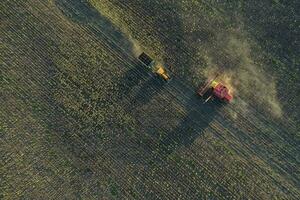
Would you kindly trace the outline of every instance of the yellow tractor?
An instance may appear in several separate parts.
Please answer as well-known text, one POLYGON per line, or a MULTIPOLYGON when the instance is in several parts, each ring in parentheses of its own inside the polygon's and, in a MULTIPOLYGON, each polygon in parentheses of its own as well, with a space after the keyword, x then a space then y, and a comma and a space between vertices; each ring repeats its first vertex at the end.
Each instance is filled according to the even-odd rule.
POLYGON ((148 55, 143 52, 139 57, 138 57, 141 62, 150 69, 151 69, 152 72, 155 73, 161 77, 166 81, 170 80, 170 77, 165 68, 159 63, 150 58, 148 55))

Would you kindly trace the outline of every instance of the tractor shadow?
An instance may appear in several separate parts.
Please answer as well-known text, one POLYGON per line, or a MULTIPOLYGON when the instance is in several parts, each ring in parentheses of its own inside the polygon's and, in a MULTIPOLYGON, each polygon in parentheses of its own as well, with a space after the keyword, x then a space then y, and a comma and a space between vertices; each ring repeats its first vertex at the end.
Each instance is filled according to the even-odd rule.
MULTIPOLYGON (((191 65, 190 56, 183 52, 188 51, 188 46, 180 38, 184 38, 184 32, 181 20, 178 16, 171 16, 163 13, 167 23, 166 25, 161 21, 157 21, 154 28, 164 27, 167 38, 156 35, 158 39, 165 44, 167 54, 172 55, 165 58, 165 62, 167 66, 175 66, 180 68, 173 68, 176 72, 173 76, 180 76, 180 80, 173 79, 168 83, 156 76, 144 66, 140 65, 138 60, 130 60, 123 50, 131 53, 133 48, 133 44, 118 28, 114 27, 109 20, 104 17, 86 1, 74 0, 56 0, 56 4, 63 14, 75 22, 79 24, 91 32, 99 39, 104 40, 104 36, 108 36, 115 42, 107 41, 105 42, 125 60, 131 63, 131 67, 126 70, 125 74, 117 78, 116 81, 120 103, 125 110, 131 113, 135 116, 135 112, 140 112, 137 108, 150 102, 154 97, 164 91, 169 91, 175 96, 178 103, 187 113, 181 114, 180 122, 174 127, 170 129, 162 129, 160 125, 153 127, 145 127, 144 124, 139 124, 139 136, 141 141, 148 138, 144 133, 151 134, 158 132, 163 132, 162 137, 156 135, 152 135, 154 139, 150 143, 156 145, 134 143, 134 149, 138 148, 142 150, 138 155, 129 153, 133 149, 125 150, 131 142, 130 138, 126 138, 119 144, 114 144, 116 150, 114 154, 127 155, 119 159, 126 163, 138 162, 146 166, 148 164, 141 160, 148 156, 147 160, 155 161, 157 154, 161 162, 164 157, 182 147, 187 147, 193 143, 203 132, 207 128, 221 106, 214 102, 205 103, 190 89, 195 87, 183 78, 190 76, 190 69, 191 65), (129 143, 124 147, 123 149, 123 143, 129 143)), ((146 13, 150 15, 144 8, 160 7, 160 3, 150 2, 143 1, 138 11, 146 13)), ((168 120, 167 116, 159 110, 148 110, 153 113, 160 112, 161 116, 152 118, 147 120, 155 120, 167 124, 168 120)), ((175 100, 170 96, 165 103, 166 104, 175 100)), ((171 2, 169 6, 177 6, 171 2)), ((178 110, 173 110, 174 115, 178 110)), ((84 139, 90 140, 83 135, 84 139)), ((161 109, 163 108, 164 104, 162 104, 161 109)), ((95 146, 96 143, 90 145, 95 146)), ((134 5, 134 2, 129 3, 134 5)), ((87 151, 83 148, 82 151, 87 151)))
MULTIPOLYGON (((161 132, 160 136, 156 135, 157 145, 153 148, 156 153, 155 157, 163 161, 165 157, 181 148, 188 148, 196 139, 202 135, 204 130, 208 128, 223 105, 222 103, 216 100, 210 101, 203 105, 204 100, 196 94, 197 88, 192 81, 196 66, 202 71, 206 66, 202 57, 197 54, 197 52, 191 50, 191 47, 195 47, 198 45, 208 45, 215 39, 216 35, 213 30, 203 27, 203 28, 190 33, 185 30, 185 22, 180 14, 181 6, 179 2, 143 1, 133 1, 127 2, 123 1, 119 1, 115 4, 126 4, 135 10, 133 11, 142 16, 146 16, 140 25, 143 30, 150 30, 149 34, 153 36, 160 41, 164 48, 164 62, 167 68, 171 71, 173 76, 171 81, 164 86, 164 90, 173 94, 173 97, 169 98, 168 101, 178 101, 178 105, 187 112, 181 114, 179 123, 174 127, 170 129, 167 128, 163 130, 159 127, 150 132, 161 132), (151 19, 151 24, 146 20, 151 19)), ((195 19, 204 25, 210 23, 204 19, 195 19)), ((200 75, 196 79, 204 82, 207 78, 200 75)), ((161 117, 160 121, 168 121, 167 114, 166 117, 161 117)), ((175 110, 176 116, 179 111, 175 110)))
POLYGON ((157 77, 153 76, 151 76, 147 81, 143 82, 142 86, 139 89, 135 94, 132 102, 135 107, 138 106, 144 105, 150 102, 153 97, 163 91, 165 82, 157 77))
MULTIPOLYGON (((126 35, 121 32, 121 30, 114 26, 107 18, 102 15, 86 1, 78 0, 56 0, 55 3, 64 16, 82 27, 90 33, 102 43, 108 47, 108 50, 113 50, 112 54, 116 54, 116 60, 118 56, 124 62, 124 66, 120 66, 121 75, 115 76, 116 84, 116 91, 111 95, 117 95, 119 98, 119 104, 129 113, 136 113, 139 106, 147 104, 153 97, 163 90, 165 82, 158 77, 157 77, 137 60, 129 58, 128 54, 132 54, 133 44, 126 35)), ((136 140, 135 136, 128 137, 128 130, 122 130, 122 139, 114 140, 105 147, 107 152, 111 151, 113 156, 117 157, 120 162, 127 163, 144 163, 144 158, 149 154, 149 150, 140 145, 140 140, 147 140, 147 138, 143 137, 144 129, 143 125, 139 125, 139 136, 136 140), (134 153, 139 149, 139 154, 134 153)), ((71 132, 67 132, 64 136, 65 140, 63 141, 68 148, 76 150, 76 154, 84 154, 89 151, 87 158, 92 158, 96 156, 93 151, 98 152, 98 146, 102 146, 100 135, 101 127, 87 125, 86 131, 80 129, 80 139, 89 143, 88 148, 79 144, 76 147, 77 142, 72 137, 71 132)), ((114 132, 121 130, 115 130, 113 126, 109 127, 114 132)))
POLYGON ((118 82, 119 91, 118 94, 121 100, 127 100, 127 105, 126 110, 133 110, 137 107, 144 105, 150 102, 153 97, 158 94, 164 89, 166 82, 146 68, 142 63, 136 62, 133 68, 129 69, 125 74, 118 82))
POLYGON ((122 31, 113 25, 110 20, 103 16, 86 1, 78 0, 55 0, 56 5, 61 11, 62 13, 73 21, 81 25, 86 28, 98 38, 105 41, 104 43, 111 48, 125 61, 124 66, 121 70, 126 74, 116 78, 119 89, 118 95, 120 96, 120 99, 129 98, 130 104, 128 109, 132 109, 132 106, 139 106, 148 103, 153 97, 156 94, 162 90, 165 83, 164 81, 155 75, 138 61, 128 57, 130 54, 134 59, 133 50, 133 43, 122 31))
MULTIPOLYGON (((151 145, 143 144, 145 147, 139 146, 143 149, 148 149, 147 154, 149 156, 147 160, 153 162, 160 163, 170 154, 181 148, 188 148, 196 139, 202 135, 204 130, 210 127, 210 123, 212 122, 219 111, 225 104, 216 99, 211 100, 204 104, 205 99, 197 95, 195 91, 191 90, 189 85, 176 80, 176 77, 167 83, 156 76, 151 76, 145 67, 137 64, 136 67, 128 71, 120 82, 121 98, 125 98, 128 102, 124 108, 128 111, 134 111, 133 114, 138 112, 139 107, 148 103, 156 95, 160 95, 160 92, 169 92, 173 99, 169 98, 168 101, 175 101, 179 107, 170 109, 173 113, 167 112, 164 114, 161 113, 166 102, 157 107, 150 111, 156 113, 152 118, 152 123, 156 125, 156 126, 147 127, 140 124, 142 130, 152 138, 151 145), (164 125, 168 124, 168 116, 172 116, 172 113, 177 116, 181 116, 178 124, 170 130, 164 128, 164 125), (178 115, 178 109, 187 111, 178 115), (141 76, 137 76, 136 71, 140 71, 141 76)), ((141 141, 144 136, 141 133, 141 141)), ((141 119, 145 121, 149 119, 141 119)))

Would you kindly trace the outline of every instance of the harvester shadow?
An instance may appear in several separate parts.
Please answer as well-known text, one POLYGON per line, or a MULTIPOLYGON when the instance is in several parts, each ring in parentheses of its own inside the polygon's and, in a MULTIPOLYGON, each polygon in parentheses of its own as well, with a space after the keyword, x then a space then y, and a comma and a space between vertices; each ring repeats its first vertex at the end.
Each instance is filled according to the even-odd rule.
POLYGON ((186 112, 178 125, 170 131, 164 133, 164 134, 160 139, 157 147, 159 157, 165 158, 164 157, 181 148, 188 148, 197 138, 201 136, 206 129, 210 127, 210 123, 213 121, 219 110, 224 104, 216 100, 209 101, 204 104, 204 99, 199 96, 195 92, 188 90, 187 86, 174 82, 171 87, 175 87, 180 90, 184 91, 184 95, 182 94, 177 94, 182 96, 183 102, 186 112))
MULTIPOLYGON (((154 157, 164 157, 182 147, 187 147, 193 143, 197 137, 199 137, 212 121, 221 105, 213 101, 203 104, 203 99, 196 95, 196 92, 191 91, 191 87, 197 89, 191 84, 190 79, 194 74, 192 69, 193 63, 190 57, 197 58, 197 66, 203 66, 202 59, 195 55, 198 52, 191 52, 189 45, 193 45, 199 39, 204 43, 208 43, 215 37, 212 31, 203 29, 196 32, 187 34, 184 29, 184 25, 181 17, 175 12, 159 12, 159 10, 181 10, 180 3, 155 1, 130 1, 128 2, 122 1, 116 4, 125 4, 141 16, 145 16, 144 23, 141 23, 142 29, 149 30, 149 33, 162 43, 165 51, 164 62, 168 68, 172 71, 174 76, 172 80, 164 86, 164 91, 171 92, 179 101, 178 105, 187 111, 182 117, 178 125, 169 131, 169 129, 162 130, 161 127, 151 127, 155 130, 148 131, 149 134, 157 132, 162 133, 161 136, 151 135, 155 137, 157 146, 150 147, 155 153, 154 157), (147 18, 151 18, 152 24, 148 23, 147 18), (188 37, 188 42, 182 40, 188 37), (176 78, 179 76, 180 80, 176 78), (180 93, 181 90, 184 94, 180 93)), ((172 97, 166 99, 165 105, 169 101, 173 101, 172 97)), ((167 121, 167 118, 162 116, 162 118, 157 120, 167 121)))
MULTIPOLYGON (((159 157, 163 157, 168 155, 182 146, 189 146, 196 138, 200 136, 203 130, 207 128, 215 115, 218 108, 213 102, 203 105, 201 100, 192 92, 186 92, 183 98, 177 90, 188 91, 194 87, 185 82, 185 87, 174 80, 167 84, 162 80, 149 72, 145 66, 142 66, 135 61, 128 59, 128 54, 124 54, 124 49, 131 54, 133 45, 129 39, 118 29, 114 27, 109 20, 104 17, 86 1, 74 0, 57 0, 56 4, 63 14, 69 18, 87 29, 97 37, 102 40, 108 35, 115 42, 106 41, 122 58, 131 64, 132 68, 128 69, 126 73, 118 81, 118 89, 120 100, 128 102, 124 109, 133 112, 138 112, 137 107, 147 104, 154 96, 159 94, 163 89, 172 91, 176 96, 184 101, 179 105, 184 107, 187 111, 178 126, 169 131, 165 131, 161 139, 156 138, 157 146, 142 146, 138 144, 134 144, 131 146, 139 147, 142 151, 138 157, 140 156, 141 160, 147 155, 149 155, 148 160, 154 160, 156 156, 155 149, 158 149, 159 157)), ((179 66, 178 71, 183 71, 183 74, 189 74, 190 60, 183 51, 188 47, 177 38, 184 37, 180 18, 172 19, 166 13, 166 18, 169 24, 165 26, 167 29, 165 33, 169 39, 162 38, 159 34, 157 37, 165 44, 167 54, 172 55, 172 60, 165 59, 166 66, 179 66), (174 44, 171 44, 171 40, 176 42, 176 47, 174 51, 174 44), (176 31, 166 27, 173 27, 176 31)), ((117 149, 113 154, 128 155, 122 158, 122 162, 137 162, 139 158, 131 156, 130 149, 127 150, 120 144, 115 143, 113 148, 117 149)), ((146 132, 161 132, 161 128, 157 127, 153 130, 149 130, 140 123, 140 128, 146 132)), ((83 133, 82 139, 90 141, 83 133)), ((148 138, 141 133, 141 140, 148 138)), ((127 141, 122 143, 131 143, 128 138, 123 138, 127 141)), ((77 151, 84 151, 88 150, 83 147, 77 151)), ((150 6, 157 6, 155 2, 151 2, 150 6)), ((163 25, 160 21, 156 26, 163 25)), ((171 97, 165 101, 172 101, 171 97)), ((166 120, 163 115, 161 120, 166 120)), ((90 145, 94 147, 96 143, 90 145)))

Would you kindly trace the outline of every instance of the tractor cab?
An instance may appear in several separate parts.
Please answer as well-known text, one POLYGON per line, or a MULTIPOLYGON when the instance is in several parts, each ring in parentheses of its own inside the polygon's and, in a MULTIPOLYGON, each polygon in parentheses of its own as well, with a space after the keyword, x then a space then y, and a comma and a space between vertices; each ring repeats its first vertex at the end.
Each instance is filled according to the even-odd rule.
POLYGON ((170 80, 170 77, 166 70, 164 66, 163 66, 159 63, 155 61, 146 54, 144 52, 138 57, 141 62, 154 73, 155 73, 161 77, 166 81, 170 80))

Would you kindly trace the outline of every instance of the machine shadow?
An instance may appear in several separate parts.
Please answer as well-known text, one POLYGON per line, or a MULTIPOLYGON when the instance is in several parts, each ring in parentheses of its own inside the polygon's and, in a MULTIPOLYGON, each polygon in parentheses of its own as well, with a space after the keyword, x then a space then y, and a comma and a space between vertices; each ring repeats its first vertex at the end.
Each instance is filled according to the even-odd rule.
POLYGON ((176 127, 169 131, 165 132, 163 136, 160 139, 158 145, 158 151, 159 157, 163 158, 167 156, 173 152, 181 148, 188 148, 196 139, 202 135, 204 130, 210 127, 210 124, 213 120, 219 109, 225 105, 223 103, 215 99, 211 101, 204 103, 204 99, 196 94, 197 93, 187 89, 187 86, 176 82, 169 84, 184 92, 180 94, 182 100, 178 99, 186 106, 184 106, 186 113, 180 122, 176 127))
POLYGON ((134 108, 147 104, 154 96, 158 94, 163 90, 166 83, 165 81, 155 75, 151 74, 151 73, 144 65, 140 63, 136 63, 133 68, 129 69, 125 74, 118 82, 118 94, 121 100, 126 98, 128 106, 124 109, 129 110, 134 110, 134 108))
MULTIPOLYGON (((120 54, 122 58, 130 63, 132 67, 126 71, 122 77, 117 79, 118 95, 121 103, 128 102, 122 105, 126 111, 138 112, 136 108, 149 102, 154 96, 159 94, 162 90, 171 92, 180 100, 180 106, 187 111, 180 122, 175 128, 168 130, 164 130, 159 127, 151 127, 151 129, 143 126, 143 124, 139 124, 141 131, 139 140, 147 140, 147 136, 143 135, 143 132, 150 134, 156 132, 164 132, 161 138, 156 137, 151 143, 156 145, 144 144, 140 144, 136 140, 132 146, 141 150, 138 155, 131 156, 130 150, 125 150, 133 142, 128 138, 123 138, 128 145, 123 148, 124 141, 121 143, 116 142, 114 155, 127 155, 126 157, 122 156, 121 161, 127 163, 136 162, 140 158, 148 161, 138 161, 145 166, 149 160, 156 161, 157 153, 159 153, 158 157, 162 158, 156 162, 161 162, 164 157, 175 151, 179 148, 188 146, 207 128, 217 112, 220 106, 214 102, 204 104, 191 88, 194 88, 192 84, 183 78, 189 75, 190 59, 185 52, 188 48, 185 43, 180 40, 184 34, 180 18, 171 16, 164 14, 166 25, 161 21, 157 21, 156 26, 164 27, 167 38, 157 35, 157 37, 165 46, 168 55, 172 55, 165 58, 165 62, 167 66, 175 66, 179 68, 171 69, 176 71, 175 76, 181 76, 178 80, 174 79, 170 82, 166 84, 163 80, 149 72, 147 68, 139 64, 137 60, 130 60, 123 51, 132 52, 133 46, 131 42, 120 30, 113 26, 109 20, 104 17, 86 1, 76 0, 56 0, 56 4, 63 14, 72 20, 86 28, 97 37, 103 39, 104 35, 111 37, 114 42, 107 41, 108 45, 120 54), (184 97, 180 92, 184 92, 184 97), (147 160, 144 156, 148 156, 147 160)), ((160 7, 158 2, 143 2, 137 11, 147 13, 145 8, 160 7)), ((160 116, 161 120, 165 121, 165 116, 160 116)), ((169 6, 177 6, 171 3, 169 6)), ((168 99, 168 101, 173 101, 173 99, 168 99)), ((82 135, 83 139, 87 136, 82 135)), ((133 1, 129 4, 135 4, 133 1)), ((95 146, 96 143, 90 145, 95 146)))
MULTIPOLYGON (((164 1, 132 1, 128 2, 121 0, 115 4, 125 4, 134 9, 137 14, 141 16, 145 16, 145 22, 142 28, 146 30, 149 29, 156 31, 149 33, 159 40, 164 47, 165 53, 164 58, 164 62, 167 68, 172 71, 172 80, 164 86, 164 90, 172 93, 181 106, 186 112, 177 126, 172 129, 166 129, 162 131, 158 128, 151 132, 163 132, 158 140, 156 148, 158 154, 156 157, 164 158, 181 147, 188 147, 198 138, 209 125, 217 114, 219 109, 223 106, 221 102, 211 101, 203 104, 204 101, 196 94, 196 89, 190 78, 195 76, 193 68, 204 66, 204 62, 200 56, 195 52, 191 51, 190 47, 195 45, 195 41, 201 40, 204 43, 209 43, 214 37, 214 33, 210 30, 204 28, 192 33, 186 33, 184 23, 179 11, 181 10, 180 3, 164 1), (147 23, 147 18, 151 19, 153 23, 147 23)), ((199 81, 205 82, 207 78, 199 76, 199 81)), ((169 99, 171 102, 175 99, 169 99)))
POLYGON ((163 89, 164 81, 156 77, 144 66, 137 60, 127 58, 129 53, 134 57, 135 57, 132 52, 133 48, 132 41, 109 21, 106 17, 102 16, 97 10, 86 1, 78 0, 57 0, 55 3, 64 15, 68 17, 73 21, 80 24, 85 27, 99 38, 105 38, 107 39, 105 43, 122 57, 122 59, 126 60, 125 65, 127 65, 128 69, 118 82, 119 90, 119 94, 120 98, 127 96, 133 91, 133 87, 134 89, 139 91, 129 100, 136 104, 130 104, 137 106, 145 104, 150 101, 153 96, 163 89), (139 88, 136 88, 137 84, 139 88), (111 40, 108 39, 109 36, 111 40))
MULTIPOLYGON (((97 10, 86 1, 78 0, 56 0, 55 4, 67 18, 83 27, 106 45, 111 50, 116 54, 116 59, 120 59, 124 61, 124 66, 120 66, 121 73, 115 78, 116 82, 116 87, 113 95, 118 96, 120 106, 121 104, 125 111, 132 113, 138 112, 136 108, 149 102, 153 96, 159 93, 163 89, 165 82, 157 77, 137 60, 133 59, 128 56, 130 53, 134 57, 132 52, 133 46, 132 41, 116 27, 105 17, 100 14, 97 10)), ((122 139, 112 139, 110 143, 105 147, 106 151, 111 153, 119 161, 123 163, 136 163, 144 165, 152 158, 151 150, 145 145, 141 145, 141 141, 148 140, 147 135, 143 134, 148 130, 141 123, 137 135, 129 136, 130 127, 125 130, 115 130, 111 127, 113 132, 118 132, 122 139)), ((77 154, 85 154, 85 152, 90 152, 86 157, 95 157, 98 152, 98 146, 103 145, 99 138, 101 135, 101 127, 86 125, 87 130, 80 130, 80 139, 88 142, 89 146, 82 146, 78 145, 76 149, 77 154), (93 149, 95 154, 91 151, 88 149, 93 149)), ((66 146, 72 146, 77 142, 72 139, 71 132, 68 132, 64 135, 66 146)))
POLYGON ((139 88, 138 92, 134 95, 133 100, 135 106, 139 106, 144 105, 151 101, 152 98, 163 90, 165 82, 162 80, 154 76, 152 76, 145 82, 143 82, 143 85, 139 88))

